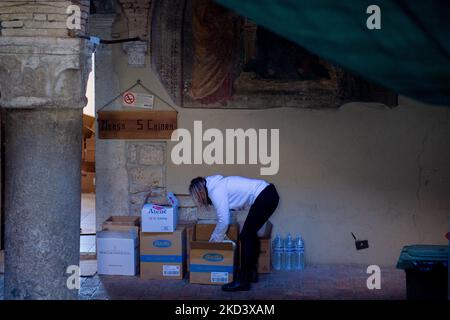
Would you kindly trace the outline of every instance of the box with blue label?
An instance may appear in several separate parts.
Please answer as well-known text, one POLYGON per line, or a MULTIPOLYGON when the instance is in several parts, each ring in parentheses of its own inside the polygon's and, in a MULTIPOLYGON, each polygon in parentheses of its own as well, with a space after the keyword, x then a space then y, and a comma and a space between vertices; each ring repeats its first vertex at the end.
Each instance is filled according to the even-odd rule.
POLYGON ((190 242, 190 256, 189 277, 190 283, 202 284, 219 285, 225 284, 233 281, 237 270, 237 253, 238 235, 239 227, 235 224, 230 225, 226 236, 234 242, 208 242, 215 225, 207 224, 197 224, 195 227, 195 240, 190 242))
POLYGON ((165 232, 170 233, 175 231, 177 227, 178 219, 178 200, 173 193, 168 193, 167 198, 168 203, 164 204, 146 203, 143 207, 141 211, 141 231, 144 232, 154 233, 157 232, 165 232))
POLYGON ((141 233, 140 242, 140 275, 142 279, 183 279, 186 266, 186 242, 185 227, 179 227, 172 233, 141 233))

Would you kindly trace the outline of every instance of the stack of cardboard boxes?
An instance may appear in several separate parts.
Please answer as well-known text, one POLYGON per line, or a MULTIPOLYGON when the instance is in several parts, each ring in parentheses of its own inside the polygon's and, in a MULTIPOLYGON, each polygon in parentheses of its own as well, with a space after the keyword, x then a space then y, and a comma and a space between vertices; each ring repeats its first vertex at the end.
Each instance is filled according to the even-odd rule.
POLYGON ((141 223, 142 227, 140 253, 141 278, 146 279, 183 279, 186 269, 186 232, 184 228, 178 225, 178 201, 172 192, 167 195, 167 203, 163 204, 144 204, 141 213, 141 223))
POLYGON ((83 115, 83 135, 82 158, 82 193, 95 193, 95 133, 94 128, 95 122, 95 118, 91 117, 87 115, 83 115))
MULTIPOLYGON (((103 230, 98 238, 98 261, 100 274, 115 274, 130 275, 137 274, 138 268, 135 261, 139 260, 140 278, 145 279, 183 279, 187 271, 189 272, 189 282, 199 284, 220 285, 231 282, 235 278, 239 264, 239 224, 231 224, 227 232, 227 237, 232 241, 217 243, 208 242, 216 224, 206 223, 178 222, 178 200, 172 192, 167 195, 167 203, 159 204, 148 203, 143 206, 140 217, 112 217, 103 223, 103 230), (109 269, 101 269, 99 264, 107 264, 109 269), (115 256, 107 259, 106 255, 115 256), (138 245, 139 251, 135 250, 138 245), (128 260, 126 264, 123 260, 128 260), (115 247, 112 243, 116 243, 115 247)), ((264 273, 270 272, 270 235, 272 226, 269 222, 260 232, 261 240, 261 253, 258 264, 258 271, 264 273)))

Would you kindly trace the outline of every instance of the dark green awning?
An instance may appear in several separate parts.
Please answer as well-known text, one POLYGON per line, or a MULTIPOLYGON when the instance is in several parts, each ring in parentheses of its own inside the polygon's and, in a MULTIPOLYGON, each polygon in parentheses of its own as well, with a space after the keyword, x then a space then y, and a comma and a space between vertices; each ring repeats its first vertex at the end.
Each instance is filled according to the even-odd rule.
POLYGON ((251 19, 257 23, 299 44, 312 52, 365 78, 402 94, 429 103, 450 106, 450 1, 416 0, 405 1, 395 0, 379 0, 375 1, 357 0, 215 0, 219 3, 251 19), (381 30, 369 30, 366 26, 367 18, 371 15, 366 13, 368 5, 377 4, 381 10, 381 30))

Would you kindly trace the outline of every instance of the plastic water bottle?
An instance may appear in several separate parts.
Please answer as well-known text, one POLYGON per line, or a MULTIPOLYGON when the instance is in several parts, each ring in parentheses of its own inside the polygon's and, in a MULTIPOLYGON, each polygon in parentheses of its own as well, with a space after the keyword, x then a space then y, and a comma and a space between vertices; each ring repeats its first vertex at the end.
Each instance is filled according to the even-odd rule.
POLYGON ((304 242, 300 234, 295 240, 295 254, 294 252, 295 258, 295 269, 298 270, 303 270, 305 266, 305 261, 304 254, 305 250, 304 246, 304 242))
POLYGON ((285 259, 284 267, 285 265, 285 270, 293 270, 294 268, 294 248, 295 250, 294 242, 292 238, 290 233, 289 233, 285 241, 285 259))
POLYGON ((272 254, 272 265, 275 270, 280 270, 282 269, 283 251, 283 244, 282 240, 278 234, 277 234, 272 243, 272 249, 273 247, 272 254))

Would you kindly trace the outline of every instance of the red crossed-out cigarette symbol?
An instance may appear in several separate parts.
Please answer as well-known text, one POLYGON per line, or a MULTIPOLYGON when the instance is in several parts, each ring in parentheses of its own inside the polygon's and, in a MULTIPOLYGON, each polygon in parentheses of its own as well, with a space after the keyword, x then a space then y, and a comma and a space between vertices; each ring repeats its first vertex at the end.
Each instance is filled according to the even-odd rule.
POLYGON ((135 99, 135 95, 131 92, 125 92, 123 96, 123 100, 125 104, 132 104, 134 103, 136 98, 135 99))

